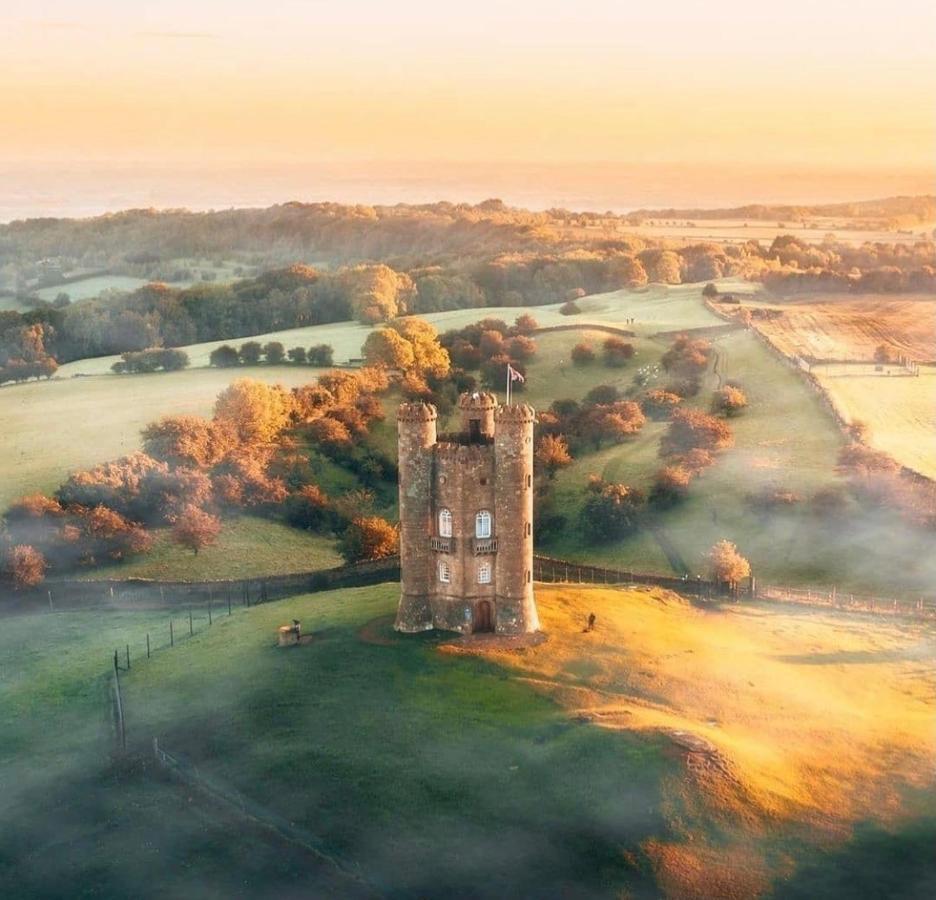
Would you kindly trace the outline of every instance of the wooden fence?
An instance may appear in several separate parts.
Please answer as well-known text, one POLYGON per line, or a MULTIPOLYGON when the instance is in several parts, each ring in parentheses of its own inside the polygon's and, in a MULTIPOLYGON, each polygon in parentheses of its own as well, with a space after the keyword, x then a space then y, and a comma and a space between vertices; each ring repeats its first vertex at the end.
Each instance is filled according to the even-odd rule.
POLYGON ((232 605, 251 605, 305 593, 341 587, 370 585, 399 578, 400 564, 398 556, 384 559, 353 564, 317 571, 255 578, 198 582, 160 581, 137 579, 100 581, 72 580, 49 581, 37 588, 5 591, 0 588, 0 609, 4 613, 24 613, 116 607, 121 608, 184 608, 232 605))

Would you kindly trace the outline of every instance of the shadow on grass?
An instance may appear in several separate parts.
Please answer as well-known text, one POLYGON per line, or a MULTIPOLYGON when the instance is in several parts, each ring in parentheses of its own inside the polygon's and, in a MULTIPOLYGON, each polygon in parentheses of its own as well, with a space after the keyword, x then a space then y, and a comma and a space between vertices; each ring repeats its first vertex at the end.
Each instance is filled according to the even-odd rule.
POLYGON ((808 861, 801 861, 798 871, 791 879, 776 886, 773 895, 776 900, 814 900, 818 898, 839 898, 851 900, 880 900, 885 897, 906 900, 928 900, 936 895, 936 817, 931 816, 913 822, 896 831, 888 831, 875 824, 863 823, 856 828, 852 839, 843 847, 835 851, 814 854, 808 861))
MULTIPOLYGON (((329 627, 329 639, 286 653, 271 649, 242 658, 233 652, 202 682, 196 699, 167 705, 147 688, 127 691, 140 734, 157 733, 167 750, 187 753, 202 768, 317 837, 336 854, 359 865, 366 878, 389 896, 501 897, 520 896, 657 896, 659 891, 639 844, 668 834, 661 808, 661 780, 677 763, 664 757, 660 741, 611 732, 585 723, 571 723, 555 705, 486 660, 437 654, 436 646, 452 636, 435 632, 409 636, 392 644, 362 642, 357 621, 349 627, 329 627)), ((159 694, 174 691, 169 682, 153 686, 159 694)))

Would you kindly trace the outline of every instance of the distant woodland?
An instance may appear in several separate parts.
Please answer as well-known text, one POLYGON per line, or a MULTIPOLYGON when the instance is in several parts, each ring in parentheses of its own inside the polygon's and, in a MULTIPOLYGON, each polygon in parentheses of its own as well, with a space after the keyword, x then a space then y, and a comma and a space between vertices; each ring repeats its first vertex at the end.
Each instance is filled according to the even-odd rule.
MULTIPOLYGON (((79 358, 237 338, 294 327, 355 319, 372 324, 401 316, 464 308, 521 306, 572 301, 586 294, 659 283, 710 282, 727 275, 757 281, 780 293, 809 291, 912 292, 936 290, 936 245, 931 241, 853 245, 829 239, 815 245, 785 234, 764 245, 756 241, 726 243, 650 240, 619 231, 624 219, 612 215, 554 210, 538 213, 509 208, 496 199, 476 205, 452 204, 382 207, 291 203, 260 210, 205 212, 135 210, 85 220, 39 219, 0 226, 0 275, 21 308, 0 312, 0 382, 52 375, 56 364, 79 358), (71 304, 66 291, 51 303, 40 299, 33 287, 80 271, 130 275, 152 282, 132 292, 109 291, 94 299, 71 304), (164 283, 162 275, 183 260, 196 258, 232 265, 247 274, 225 284, 205 280, 185 287, 164 283)), ((934 214, 934 197, 798 209, 816 215, 834 211, 923 219, 934 214)), ((697 215, 700 211, 666 211, 666 215, 697 215)), ((778 216, 792 209, 764 207, 778 216)))

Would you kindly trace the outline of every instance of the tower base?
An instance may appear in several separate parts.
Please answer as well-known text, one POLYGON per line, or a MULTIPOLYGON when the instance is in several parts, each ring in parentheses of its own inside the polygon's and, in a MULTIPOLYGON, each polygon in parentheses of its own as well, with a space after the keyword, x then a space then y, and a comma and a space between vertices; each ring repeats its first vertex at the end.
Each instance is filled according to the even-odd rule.
POLYGON ((431 606, 427 597, 418 595, 410 595, 403 593, 401 597, 394 626, 395 630, 405 633, 415 633, 432 630, 434 626, 431 606))

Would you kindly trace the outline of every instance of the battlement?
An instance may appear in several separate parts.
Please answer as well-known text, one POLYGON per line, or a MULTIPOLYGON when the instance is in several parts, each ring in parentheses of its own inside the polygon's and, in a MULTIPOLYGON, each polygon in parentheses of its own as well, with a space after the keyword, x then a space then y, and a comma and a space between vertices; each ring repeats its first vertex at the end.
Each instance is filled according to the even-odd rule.
POLYGON ((513 423, 522 424, 532 424, 535 420, 535 411, 533 407, 526 404, 516 404, 512 405, 502 405, 497 407, 494 412, 495 422, 513 423))
POLYGON ((483 411, 492 410, 497 407, 497 398, 493 393, 473 391, 460 394, 458 402, 459 408, 463 410, 476 410, 483 411))
POLYGON ((400 404, 397 415, 398 422, 426 422, 435 421, 438 416, 436 408, 433 405, 421 402, 405 402, 400 404))

